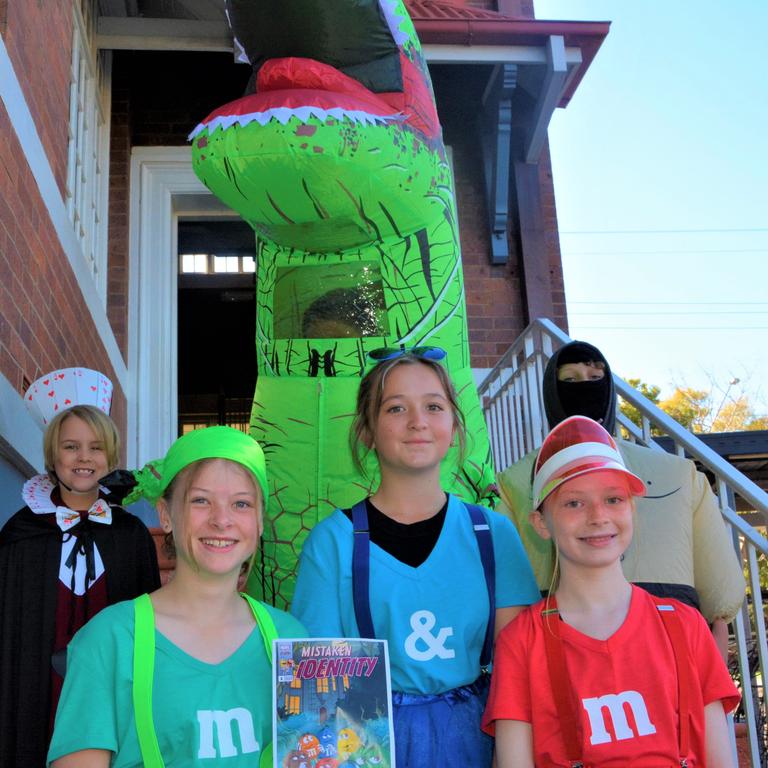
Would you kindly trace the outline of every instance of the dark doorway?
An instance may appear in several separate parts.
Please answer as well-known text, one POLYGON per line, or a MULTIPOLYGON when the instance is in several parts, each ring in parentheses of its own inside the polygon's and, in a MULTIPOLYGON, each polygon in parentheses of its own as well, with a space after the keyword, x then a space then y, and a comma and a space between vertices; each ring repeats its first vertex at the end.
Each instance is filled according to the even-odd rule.
POLYGON ((218 219, 214 220, 180 220, 178 231, 179 282, 178 287, 178 394, 179 434, 201 427, 223 424, 247 431, 256 377, 255 325, 255 245, 253 229, 241 220, 218 219))

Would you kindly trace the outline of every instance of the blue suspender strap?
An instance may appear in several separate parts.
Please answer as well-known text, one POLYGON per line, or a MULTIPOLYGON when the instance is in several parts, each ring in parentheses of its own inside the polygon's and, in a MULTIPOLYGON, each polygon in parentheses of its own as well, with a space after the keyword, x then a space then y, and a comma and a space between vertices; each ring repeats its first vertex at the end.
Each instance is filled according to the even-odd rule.
POLYGON ((493 648, 495 624, 495 558, 491 533, 487 519, 482 507, 465 503, 471 519, 477 541, 485 577, 489 603, 489 617, 480 662, 481 668, 486 668, 491 663, 493 648))
MULTIPOLYGON (((366 504, 364 499, 352 508, 353 540, 352 572, 353 602, 358 629, 362 637, 375 638, 375 634, 370 609, 369 593, 370 569, 369 559, 370 551, 370 539, 366 504)), ((489 617, 480 662, 482 667, 487 667, 491 662, 494 638, 495 618, 495 559, 490 528, 482 508, 478 506, 465 504, 471 518, 478 545, 488 593, 489 605, 489 617)))
POLYGON ((362 638, 376 638, 370 610, 369 592, 370 570, 369 556, 370 552, 370 539, 366 501, 362 500, 352 508, 353 538, 352 577, 353 601, 357 625, 362 638))

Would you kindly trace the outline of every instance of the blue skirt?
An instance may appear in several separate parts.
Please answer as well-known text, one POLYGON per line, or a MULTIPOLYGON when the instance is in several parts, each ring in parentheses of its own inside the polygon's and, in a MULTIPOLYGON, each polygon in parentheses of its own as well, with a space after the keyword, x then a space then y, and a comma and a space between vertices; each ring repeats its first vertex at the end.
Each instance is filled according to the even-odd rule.
POLYGON ((472 684, 449 690, 441 694, 423 695, 393 692, 393 707, 396 761, 396 768, 490 768, 493 754, 493 739, 481 731, 480 724, 487 698, 490 676, 485 674, 472 684))

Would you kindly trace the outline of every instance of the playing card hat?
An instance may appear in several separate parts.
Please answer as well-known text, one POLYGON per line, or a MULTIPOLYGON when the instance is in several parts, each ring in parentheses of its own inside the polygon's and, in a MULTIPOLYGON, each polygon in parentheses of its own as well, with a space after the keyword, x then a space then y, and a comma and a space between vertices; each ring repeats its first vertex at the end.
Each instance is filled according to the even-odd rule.
POLYGON ((593 472, 610 470, 622 473, 628 481, 630 492, 635 496, 644 496, 646 492, 645 485, 641 479, 627 469, 614 439, 601 425, 589 418, 577 415, 568 418, 558 424, 546 437, 538 453, 534 468, 533 489, 533 499, 534 509, 538 509, 543 501, 562 484, 575 477, 593 472))
POLYGON ((113 388, 112 382, 103 374, 94 370, 79 367, 56 370, 41 377, 32 383, 24 396, 24 402, 33 417, 44 430, 52 419, 61 412, 77 405, 88 405, 96 407, 108 415, 110 410, 113 388))

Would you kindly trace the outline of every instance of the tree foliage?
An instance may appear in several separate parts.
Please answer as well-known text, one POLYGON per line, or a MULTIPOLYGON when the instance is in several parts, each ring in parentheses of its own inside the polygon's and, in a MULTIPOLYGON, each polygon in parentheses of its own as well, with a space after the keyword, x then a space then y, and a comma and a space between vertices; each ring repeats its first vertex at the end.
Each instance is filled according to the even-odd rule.
POLYGON ((712 410, 709 395, 706 391, 689 388, 676 388, 672 395, 667 399, 660 402, 658 406, 690 431, 695 432, 706 432, 709 419, 712 410))
MULTIPOLYGON (((687 429, 695 433, 704 433, 759 430, 768 429, 768 414, 759 414, 747 393, 743 392, 731 397, 728 396, 729 391, 701 390, 688 387, 677 387, 669 398, 660 399, 661 387, 644 382, 638 378, 628 378, 627 383, 639 391, 649 400, 687 429)), ((628 402, 621 401, 620 410, 630 421, 641 426, 641 416, 639 410, 628 402)))
MULTIPOLYGON (((638 378, 630 378, 626 381, 631 387, 639 391, 645 397, 655 405, 659 405, 660 387, 647 384, 638 378)), ((639 410, 631 404, 622 400, 620 404, 620 409, 623 414, 628 417, 631 421, 639 426, 641 425, 641 415, 639 410)))
POLYGON ((726 432, 740 430, 745 430, 749 431, 761 429, 768 429, 768 415, 759 415, 755 413, 754 409, 747 396, 742 394, 737 398, 730 402, 725 403, 717 415, 712 421, 710 432, 726 432))

